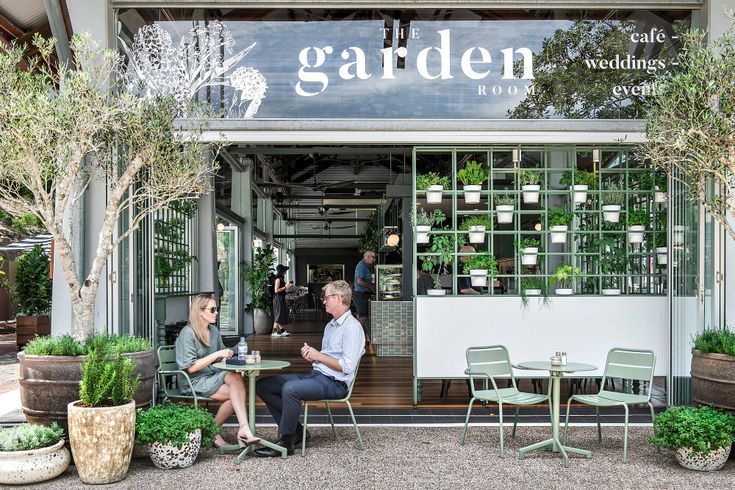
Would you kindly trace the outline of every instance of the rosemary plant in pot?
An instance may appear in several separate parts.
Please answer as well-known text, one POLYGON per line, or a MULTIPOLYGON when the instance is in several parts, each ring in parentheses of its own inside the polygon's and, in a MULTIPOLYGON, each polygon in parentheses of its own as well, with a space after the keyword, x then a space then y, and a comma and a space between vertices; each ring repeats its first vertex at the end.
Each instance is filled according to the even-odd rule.
POLYGON ((491 224, 489 218, 485 215, 474 215, 464 219, 460 226, 461 231, 467 231, 469 236, 469 243, 477 244, 478 243, 484 243, 486 237, 485 233, 491 224))
POLYGON ((620 186, 616 182, 612 182, 603 187, 603 191, 601 197, 603 216, 603 220, 612 223, 618 223, 621 209, 625 200, 625 196, 620 186))
POLYGON ((442 200, 442 194, 444 189, 448 189, 450 186, 449 177, 440 175, 435 172, 428 172, 425 174, 420 174, 416 176, 416 189, 419 191, 426 191, 426 202, 432 204, 440 204, 442 200))
POLYGON ((445 221, 446 216, 442 210, 437 208, 431 213, 428 212, 422 209, 418 211, 414 208, 411 219, 416 231, 416 243, 423 244, 429 243, 429 234, 434 224, 440 225, 445 221))
POLYGON ((501 194, 496 195, 494 199, 497 221, 500 224, 507 224, 512 223, 515 200, 513 196, 506 192, 501 194))
POLYGON ((482 163, 474 160, 468 160, 462 169, 457 172, 457 180, 463 182, 464 198, 466 204, 475 204, 480 202, 482 184, 485 180, 487 176, 487 170, 483 167, 482 163))

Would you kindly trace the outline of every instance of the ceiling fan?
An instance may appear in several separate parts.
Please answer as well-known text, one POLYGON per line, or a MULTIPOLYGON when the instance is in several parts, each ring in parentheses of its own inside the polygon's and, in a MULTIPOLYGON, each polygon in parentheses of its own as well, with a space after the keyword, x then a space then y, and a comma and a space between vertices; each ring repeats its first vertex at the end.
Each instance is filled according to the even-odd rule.
POLYGON ((331 188, 340 188, 356 186, 358 182, 354 179, 351 179, 334 182, 317 182, 317 172, 316 155, 310 152, 309 156, 312 160, 312 165, 313 171, 311 183, 298 183, 286 182, 282 183, 270 182, 256 182, 261 187, 266 188, 270 187, 275 188, 302 189, 317 192, 322 192, 331 188))

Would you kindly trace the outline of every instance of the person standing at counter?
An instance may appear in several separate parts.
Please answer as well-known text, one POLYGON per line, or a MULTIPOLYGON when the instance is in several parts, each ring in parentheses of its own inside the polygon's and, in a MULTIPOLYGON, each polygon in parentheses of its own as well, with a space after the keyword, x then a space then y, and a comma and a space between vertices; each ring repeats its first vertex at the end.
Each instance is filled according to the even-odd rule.
POLYGON ((376 252, 369 250, 364 253, 363 258, 356 266, 354 277, 355 303, 357 311, 357 318, 362 326, 365 333, 366 342, 369 343, 370 339, 366 328, 369 312, 369 303, 370 297, 375 288, 373 281, 371 270, 376 260, 376 252))

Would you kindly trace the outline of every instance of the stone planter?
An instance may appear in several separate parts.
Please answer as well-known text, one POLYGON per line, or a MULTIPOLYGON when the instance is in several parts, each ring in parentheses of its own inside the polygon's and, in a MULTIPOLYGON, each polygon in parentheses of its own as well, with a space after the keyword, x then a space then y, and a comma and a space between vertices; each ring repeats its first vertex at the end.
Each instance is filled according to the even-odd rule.
POLYGON ((131 458, 135 433, 135 402, 113 407, 82 407, 78 401, 68 404, 69 434, 71 448, 77 470, 81 481, 88 484, 106 484, 120 481, 126 476, 131 458))
POLYGON ((698 404, 707 405, 712 404, 717 407, 735 414, 735 357, 717 353, 703 353, 693 348, 692 353, 691 373, 692 391, 692 401, 698 404))
MULTIPOLYGON (((68 439, 67 405, 79 398, 79 384, 81 377, 81 367, 85 356, 45 356, 27 355, 22 352, 17 355, 19 360, 20 394, 22 411, 29 423, 48 425, 55 421, 63 428, 68 439)), ((136 392, 135 400, 137 408, 151 406, 156 372, 153 348, 142 352, 122 354, 123 358, 132 358, 136 363, 136 371, 141 377, 141 382, 136 392)))
POLYGON ((484 243, 485 239, 485 230, 486 230, 485 226, 469 226, 469 242, 477 244, 478 243, 484 243))
POLYGON ((273 327, 273 317, 267 314, 262 310, 256 308, 253 312, 254 322, 254 334, 271 334, 273 327))
POLYGON ((427 188, 426 193, 426 197, 427 203, 435 204, 439 204, 442 200, 443 186, 439 185, 432 185, 427 188))
POLYGON ((443 296, 446 294, 446 290, 442 289, 427 289, 427 295, 430 296, 443 296))
POLYGON ((588 187, 587 185, 574 185, 569 187, 572 191, 573 199, 573 203, 578 204, 585 203, 587 199, 587 195, 588 187))
POLYGON ((726 446, 710 451, 707 455, 697 454, 693 454, 691 448, 679 448, 674 451, 677 462, 683 467, 689 469, 699 471, 715 471, 719 470, 723 467, 727 460, 731 451, 732 444, 727 444, 726 446))
POLYGON ((424 244, 429 243, 429 237, 428 232, 433 228, 429 225, 416 225, 416 243, 424 244))
POLYGON ((488 270, 482 269, 470 269, 471 283, 472 286, 481 287, 487 287, 487 278, 488 270))
POLYGON ((497 222, 500 224, 507 224, 512 223, 513 219, 513 215, 514 205, 497 205, 495 206, 497 217, 497 222))
POLYGON ((621 209, 621 205, 602 205, 603 217, 603 221, 609 222, 618 223, 621 209))
POLYGON ((655 250, 656 256, 656 260, 659 265, 667 265, 667 257, 668 259, 667 251, 667 247, 656 247, 655 250))
POLYGON ((475 204, 480 202, 481 193, 480 195, 482 185, 463 185, 464 195, 464 199, 466 204, 475 204))
POLYGON ((158 442, 154 442, 150 445, 149 454, 151 460, 156 468, 162 469, 183 468, 191 466, 195 461, 201 447, 201 429, 197 430, 188 434, 189 442, 179 446, 174 446, 170 444, 162 444, 158 442))
POLYGON ((18 347, 24 347, 29 341, 38 336, 47 336, 51 335, 51 330, 49 318, 48 316, 32 316, 18 315, 16 318, 16 342, 18 347))
POLYGON ((633 225, 628 227, 628 242, 632 244, 642 243, 644 238, 645 226, 641 225, 633 225))
POLYGON ((521 260, 522 265, 536 265, 537 261, 538 247, 529 247, 522 249, 522 253, 521 260))
POLYGON ((68 450, 65 446, 65 441, 61 440, 53 446, 27 451, 18 451, 0 452, 0 484, 26 485, 46 481, 64 473, 70 464, 70 455, 68 450))
POLYGON ((536 184, 531 184, 527 185, 522 185, 522 198, 524 203, 528 204, 535 203, 539 203, 539 197, 540 185, 536 184))
POLYGON ((568 225, 557 225, 550 228, 551 233, 550 234, 551 243, 562 243, 562 244, 566 242, 566 233, 568 230, 568 225))

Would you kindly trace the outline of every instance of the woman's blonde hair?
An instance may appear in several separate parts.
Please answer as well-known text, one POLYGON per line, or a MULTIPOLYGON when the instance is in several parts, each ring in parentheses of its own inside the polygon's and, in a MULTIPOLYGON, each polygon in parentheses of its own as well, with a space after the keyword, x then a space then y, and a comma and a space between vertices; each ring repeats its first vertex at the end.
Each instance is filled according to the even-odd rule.
POLYGON ((210 325, 200 316, 200 311, 205 309, 210 301, 214 300, 213 296, 208 294, 199 294, 193 300, 190 308, 189 317, 189 324, 195 332, 196 336, 203 345, 209 347, 210 343, 210 332, 208 326, 210 325))

